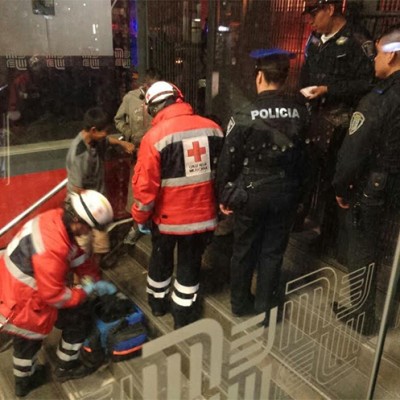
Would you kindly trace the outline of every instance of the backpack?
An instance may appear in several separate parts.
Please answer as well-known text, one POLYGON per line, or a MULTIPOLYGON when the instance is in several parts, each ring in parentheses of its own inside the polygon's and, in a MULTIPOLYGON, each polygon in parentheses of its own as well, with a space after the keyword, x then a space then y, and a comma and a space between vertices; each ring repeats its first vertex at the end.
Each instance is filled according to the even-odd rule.
POLYGON ((147 329, 144 323, 144 315, 140 308, 131 300, 119 291, 113 295, 107 295, 99 297, 93 305, 94 325, 90 334, 83 344, 81 356, 85 364, 91 366, 98 366, 108 359, 119 362, 140 355, 142 347, 148 338, 147 329))

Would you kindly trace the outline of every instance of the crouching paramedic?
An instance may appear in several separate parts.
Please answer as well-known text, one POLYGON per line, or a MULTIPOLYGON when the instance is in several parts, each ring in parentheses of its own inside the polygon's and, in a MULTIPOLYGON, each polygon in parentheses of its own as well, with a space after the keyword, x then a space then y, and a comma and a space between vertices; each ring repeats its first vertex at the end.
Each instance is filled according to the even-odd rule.
POLYGON ((50 332, 55 324, 62 329, 62 335, 57 350, 57 365, 54 373, 56 378, 62 381, 73 378, 80 378, 94 371, 85 367, 79 360, 79 351, 90 327, 90 313, 85 303, 87 296, 95 290, 100 294, 116 292, 114 284, 100 280, 99 270, 86 256, 75 240, 78 236, 88 234, 94 227, 99 228, 111 222, 113 218, 112 208, 108 200, 101 194, 91 189, 78 194, 73 194, 64 207, 47 211, 28 221, 0 255, 0 329, 13 336, 13 360, 15 383, 15 395, 24 396, 45 382, 45 367, 36 361, 43 340, 50 332), (71 272, 75 272, 85 284, 69 287, 68 282, 71 272))
POLYGON ((153 117, 152 127, 143 137, 132 182, 135 199, 132 209, 132 215, 142 231, 152 233, 152 251, 149 268, 147 284, 148 300, 154 315, 161 316, 168 312, 168 298, 173 270, 173 251, 177 244, 178 254, 176 278, 172 295, 172 312, 176 328, 189 324, 199 318, 199 301, 196 301, 199 289, 199 278, 202 255, 216 225, 216 209, 213 185, 213 170, 216 165, 218 149, 222 142, 223 133, 215 122, 194 114, 191 106, 184 101, 182 93, 173 85, 164 81, 155 82, 148 90, 145 99, 149 114, 153 117))

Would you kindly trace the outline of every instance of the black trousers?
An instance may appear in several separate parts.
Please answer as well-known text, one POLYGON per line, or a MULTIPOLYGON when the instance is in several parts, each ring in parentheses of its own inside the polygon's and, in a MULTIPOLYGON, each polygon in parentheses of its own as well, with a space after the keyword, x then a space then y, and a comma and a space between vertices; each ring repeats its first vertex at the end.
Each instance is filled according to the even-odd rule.
POLYGON ((376 274, 377 272, 378 244, 380 233, 381 221, 383 213, 383 205, 369 205, 361 202, 354 202, 349 210, 340 210, 341 217, 344 221, 345 230, 344 233, 346 235, 345 240, 341 239, 342 248, 344 248, 346 265, 350 274, 365 267, 374 266, 369 269, 370 274, 368 277, 364 277, 362 286, 350 285, 350 295, 352 299, 352 304, 358 303, 360 298, 365 299, 362 304, 357 304, 357 312, 366 311, 371 314, 375 309, 375 301, 377 282, 376 274))
POLYGON ((203 253, 212 236, 211 232, 188 235, 172 235, 160 233, 157 227, 154 227, 152 234, 152 251, 148 270, 149 278, 156 282, 164 282, 172 277, 174 266, 174 250, 177 245, 177 262, 176 279, 180 285, 187 287, 192 287, 199 284, 201 263, 203 253))
MULTIPOLYGON (((57 328, 62 329, 62 338, 61 343, 66 343, 70 345, 79 344, 83 343, 89 333, 92 326, 91 311, 88 302, 74 308, 60 309, 56 324, 57 328)), ((34 372, 37 354, 41 348, 43 340, 33 340, 17 336, 13 339, 14 374, 20 377, 29 376, 34 372)), ((61 344, 58 349, 66 355, 66 360, 70 356, 72 356, 80 350, 75 345, 73 350, 64 348, 61 344)))
POLYGON ((253 273, 257 270, 257 281, 255 301, 255 309, 257 313, 265 312, 277 305, 280 295, 279 286, 283 256, 286 249, 292 225, 294 221, 298 201, 297 185, 287 182, 283 182, 279 184, 268 185, 255 192, 249 191, 248 201, 243 209, 235 213, 234 240, 231 268, 231 304, 233 313, 240 313, 251 301, 251 285, 253 273))

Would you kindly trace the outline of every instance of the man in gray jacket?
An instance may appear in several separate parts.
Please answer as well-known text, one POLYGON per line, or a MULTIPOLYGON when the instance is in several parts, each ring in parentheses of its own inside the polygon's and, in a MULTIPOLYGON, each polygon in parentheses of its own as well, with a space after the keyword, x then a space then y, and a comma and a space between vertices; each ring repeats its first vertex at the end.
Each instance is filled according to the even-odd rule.
POLYGON ((154 68, 147 69, 143 80, 143 84, 139 87, 137 76, 133 81, 133 90, 129 91, 124 97, 122 102, 114 118, 115 126, 122 135, 124 140, 131 142, 134 146, 134 154, 132 162, 132 167, 128 187, 128 191, 126 209, 128 213, 130 213, 133 201, 132 187, 131 183, 133 172, 133 168, 136 162, 136 153, 139 147, 142 138, 145 133, 150 127, 152 118, 147 112, 144 101, 144 96, 148 88, 155 82, 162 79, 161 72, 154 68))

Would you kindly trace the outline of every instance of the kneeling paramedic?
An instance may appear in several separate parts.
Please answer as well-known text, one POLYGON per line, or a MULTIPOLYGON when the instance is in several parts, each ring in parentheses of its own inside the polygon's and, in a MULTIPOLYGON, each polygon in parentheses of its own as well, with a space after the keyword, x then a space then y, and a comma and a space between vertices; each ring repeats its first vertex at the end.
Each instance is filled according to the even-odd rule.
POLYGON ((47 211, 28 221, 0 255, 0 329, 13 336, 13 369, 15 380, 15 395, 24 396, 45 382, 45 366, 38 364, 37 357, 44 338, 50 333, 54 325, 62 329, 62 334, 57 350, 57 365, 54 372, 55 378, 61 381, 83 377, 94 371, 84 366, 79 359, 79 351, 91 327, 91 316, 86 300, 89 294, 96 291, 99 295, 116 292, 114 284, 100 280, 100 272, 77 244, 76 238, 89 233, 94 228, 100 229, 113 220, 113 211, 109 201, 101 194, 92 190, 86 190, 79 194, 73 194, 63 207, 47 211), (68 284, 72 271, 81 279, 82 285, 73 286, 68 284))
POLYGON ((194 114, 192 107, 184 101, 182 93, 173 85, 163 80, 153 84, 147 91, 145 98, 148 111, 153 118, 152 127, 143 137, 132 182, 135 200, 132 209, 132 217, 139 225, 139 230, 152 232, 152 251, 148 273, 147 288, 149 303, 154 315, 162 317, 168 310, 168 295, 172 279, 174 246, 177 245, 178 253, 177 272, 172 295, 172 312, 176 329, 198 320, 200 313, 198 296, 201 259, 212 232, 216 226, 216 204, 213 186, 213 173, 217 160, 218 148, 221 144, 223 133, 215 122, 194 114))

